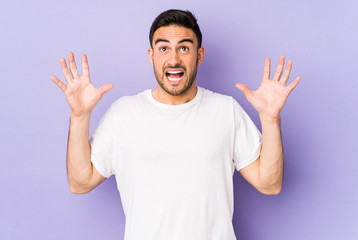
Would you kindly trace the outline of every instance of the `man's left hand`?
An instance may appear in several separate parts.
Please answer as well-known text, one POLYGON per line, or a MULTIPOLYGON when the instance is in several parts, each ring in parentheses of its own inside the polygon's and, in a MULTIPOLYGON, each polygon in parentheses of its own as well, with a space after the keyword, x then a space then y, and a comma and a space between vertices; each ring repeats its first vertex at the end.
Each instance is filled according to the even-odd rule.
POLYGON ((260 118, 264 118, 268 120, 276 120, 280 118, 280 113, 289 95, 292 91, 298 84, 301 78, 297 77, 294 81, 287 86, 285 86, 288 80, 292 66, 292 61, 288 60, 285 70, 281 78, 281 74, 282 74, 285 61, 285 55, 280 55, 279 62, 275 74, 272 80, 270 80, 270 65, 271 63, 270 58, 267 58, 265 62, 264 73, 262 82, 258 90, 252 91, 244 84, 238 82, 235 86, 243 92, 247 99, 259 113, 260 118))

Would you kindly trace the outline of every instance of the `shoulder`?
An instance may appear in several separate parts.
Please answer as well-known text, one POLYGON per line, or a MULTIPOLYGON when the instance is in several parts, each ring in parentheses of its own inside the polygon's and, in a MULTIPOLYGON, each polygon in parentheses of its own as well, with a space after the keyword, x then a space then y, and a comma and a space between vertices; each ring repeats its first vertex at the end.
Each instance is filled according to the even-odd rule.
POLYGON ((132 107, 140 106, 146 98, 146 96, 149 90, 146 90, 144 91, 134 95, 123 96, 119 98, 114 102, 111 104, 110 108, 114 109, 117 111, 123 109, 134 108, 132 107))
POLYGON ((245 111, 239 103, 234 97, 228 95, 222 94, 215 92, 202 88, 201 89, 203 93, 203 98, 202 105, 206 105, 210 107, 210 109, 216 109, 221 112, 221 111, 230 112, 235 118, 239 117, 240 118, 245 117, 246 113, 245 111))
POLYGON ((135 104, 143 100, 148 91, 150 91, 151 90, 146 90, 144 91, 134 95, 123 96, 119 98, 114 102, 113 101, 112 106, 117 107, 124 105, 133 104, 135 104))
POLYGON ((203 101, 205 104, 205 102, 215 106, 215 105, 222 106, 227 106, 232 108, 232 107, 235 101, 237 103, 235 99, 231 96, 215 92, 212 91, 204 88, 201 88, 202 93, 203 97, 203 101))
POLYGON ((145 95, 148 90, 146 90, 135 95, 123 96, 114 101, 107 110, 103 118, 118 119, 121 115, 121 117, 126 116, 132 112, 134 112, 138 110, 138 108, 143 108, 145 99, 145 95))

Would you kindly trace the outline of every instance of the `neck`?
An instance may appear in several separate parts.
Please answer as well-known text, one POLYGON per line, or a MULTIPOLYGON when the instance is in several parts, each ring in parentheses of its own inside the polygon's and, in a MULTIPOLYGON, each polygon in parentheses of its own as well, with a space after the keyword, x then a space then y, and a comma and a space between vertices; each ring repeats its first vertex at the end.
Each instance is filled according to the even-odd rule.
POLYGON ((197 93, 197 87, 194 83, 186 92, 177 96, 174 96, 168 93, 159 86, 156 89, 152 90, 152 95, 155 100, 161 103, 165 104, 174 105, 178 105, 186 103, 194 99, 197 93))

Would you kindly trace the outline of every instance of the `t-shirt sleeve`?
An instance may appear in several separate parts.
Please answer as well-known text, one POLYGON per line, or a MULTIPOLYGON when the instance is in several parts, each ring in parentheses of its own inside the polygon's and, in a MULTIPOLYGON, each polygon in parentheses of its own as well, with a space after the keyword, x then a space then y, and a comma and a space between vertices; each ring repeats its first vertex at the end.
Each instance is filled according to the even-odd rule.
POLYGON ((237 101, 233 99, 234 117, 235 128, 234 147, 234 157, 233 161, 237 170, 238 171, 254 162, 260 155, 262 142, 262 135, 250 118, 247 114, 242 108, 237 101))
POLYGON ((100 122, 99 125, 92 135, 90 139, 91 151, 91 161, 98 172, 104 177, 109 178, 114 172, 115 147, 114 149, 115 144, 114 131, 115 133, 116 119, 115 108, 112 104, 103 117, 100 122))

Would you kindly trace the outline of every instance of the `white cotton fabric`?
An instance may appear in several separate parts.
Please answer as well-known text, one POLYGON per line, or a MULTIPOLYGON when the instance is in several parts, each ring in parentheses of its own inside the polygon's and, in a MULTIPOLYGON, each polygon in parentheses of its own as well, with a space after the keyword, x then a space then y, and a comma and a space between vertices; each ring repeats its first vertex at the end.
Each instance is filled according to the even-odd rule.
POLYGON ((156 101, 152 96, 151 89, 134 96, 122 97, 110 106, 91 139, 92 154, 90 159, 99 173, 108 179, 114 173, 126 218, 125 231, 125 240, 236 240, 232 224, 233 208, 233 174, 235 169, 240 170, 255 161, 260 153, 262 138, 261 134, 248 116, 236 101, 231 97, 222 95, 199 87, 194 99, 187 103, 179 105, 167 105, 156 101))

